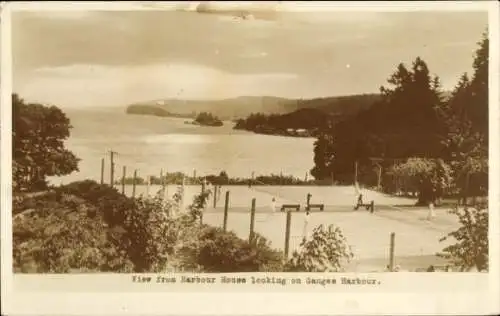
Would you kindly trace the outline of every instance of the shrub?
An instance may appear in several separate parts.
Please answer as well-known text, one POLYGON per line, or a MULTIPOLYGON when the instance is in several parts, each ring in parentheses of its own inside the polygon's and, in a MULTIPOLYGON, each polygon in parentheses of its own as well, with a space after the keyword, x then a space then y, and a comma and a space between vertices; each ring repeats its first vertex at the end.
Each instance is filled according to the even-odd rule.
POLYGON ((123 226, 125 232, 120 240, 120 245, 127 253, 130 259, 134 264, 134 271, 139 272, 159 272, 164 270, 170 256, 173 252, 175 243, 177 242, 177 235, 170 225, 169 214, 172 205, 168 203, 164 203, 162 199, 157 197, 151 200, 140 198, 136 200, 134 208, 126 209, 124 216, 125 220, 123 226))
POLYGON ((112 227, 123 224, 125 220, 125 214, 135 207, 134 200, 122 194, 115 189, 107 185, 103 185, 91 180, 84 180, 71 183, 55 189, 58 195, 64 194, 77 196, 96 206, 103 215, 103 217, 107 224, 112 227))
POLYGON ((202 266, 205 272, 252 272, 263 271, 265 267, 274 265, 281 261, 281 254, 272 250, 268 245, 266 240, 260 236, 256 237, 251 243, 236 236, 235 232, 224 232, 221 228, 207 227, 201 231, 199 238, 200 246, 198 255, 196 260, 200 266, 202 266))
POLYGON ((58 202, 39 202, 36 209, 29 212, 25 212, 14 217, 13 224, 13 256, 15 272, 48 272, 52 273, 105 271, 128 272, 132 271, 132 264, 128 259, 126 254, 118 249, 108 239, 108 229, 99 213, 95 209, 95 207, 82 200, 74 201, 64 201, 58 202), (93 217, 88 214, 95 214, 93 217))
POLYGON ((340 272, 345 261, 349 262, 353 255, 349 246, 340 229, 333 225, 329 225, 326 230, 322 224, 313 230, 310 240, 304 239, 301 243, 299 250, 294 252, 291 259, 287 263, 285 267, 285 271, 296 272, 340 272))
POLYGON ((442 253, 438 253, 439 256, 449 259, 462 271, 464 271, 475 268, 479 271, 488 271, 489 245, 488 238, 489 216, 486 204, 478 204, 472 207, 459 208, 458 206, 449 212, 456 215, 459 219, 460 227, 456 230, 451 232, 439 240, 442 241, 455 239, 456 243, 449 246, 443 249, 442 253))

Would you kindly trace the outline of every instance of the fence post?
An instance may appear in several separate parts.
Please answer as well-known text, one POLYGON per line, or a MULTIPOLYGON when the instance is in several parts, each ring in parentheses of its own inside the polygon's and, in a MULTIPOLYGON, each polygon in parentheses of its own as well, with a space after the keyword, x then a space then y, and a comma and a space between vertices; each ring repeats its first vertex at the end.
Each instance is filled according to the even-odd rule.
POLYGON ((114 160, 114 156, 115 152, 113 151, 111 151, 110 154, 110 186, 113 187, 114 187, 115 183, 114 182, 114 166, 115 168, 114 160))
POLYGON ((373 213, 374 211, 374 200, 372 200, 370 204, 370 212, 373 213))
POLYGON ((223 225, 223 230, 226 231, 227 229, 228 211, 229 203, 229 199, 230 191, 226 191, 225 200, 224 212, 223 225))
POLYGON ((291 230, 290 232, 291 224, 291 217, 292 213, 291 211, 287 211, 286 223, 285 240, 285 250, 284 248, 285 255, 285 259, 288 259, 289 249, 290 236, 291 230))
POLYGON ((126 166, 123 166, 122 173, 122 194, 125 194, 125 188, 126 172, 126 166))
POLYGON ((164 186, 163 171, 163 169, 160 169, 160 184, 163 191, 165 187, 164 186))
POLYGON ((137 175, 137 170, 134 170, 133 182, 132 193, 132 198, 135 198, 136 189, 137 175))
POLYGON ((105 160, 103 157, 101 160, 101 166, 100 183, 101 185, 104 184, 104 174, 105 160))
POLYGON ((256 199, 254 198, 253 197, 252 202, 250 218, 250 227, 249 238, 249 242, 251 242, 253 240, 254 234, 255 214, 256 208, 256 199))
POLYGON ((169 197, 169 183, 168 172, 168 168, 165 172, 165 177, 164 175, 165 181, 164 180, 165 185, 165 189, 164 191, 165 199, 168 199, 169 197))
POLYGON ((392 272, 394 270, 395 258, 395 234, 393 231, 390 236, 390 255, 389 270, 392 272))
POLYGON ((214 187, 213 202, 213 208, 215 209, 217 205, 216 206, 217 202, 217 193, 218 189, 217 187, 219 186, 215 185, 214 187))

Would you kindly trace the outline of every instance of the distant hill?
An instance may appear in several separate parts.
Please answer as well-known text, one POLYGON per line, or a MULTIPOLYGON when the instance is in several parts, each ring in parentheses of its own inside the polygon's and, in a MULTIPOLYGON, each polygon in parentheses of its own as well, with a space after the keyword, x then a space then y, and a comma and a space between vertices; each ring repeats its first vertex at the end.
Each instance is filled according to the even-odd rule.
POLYGON ((358 95, 353 95, 333 97, 318 98, 306 100, 300 100, 298 106, 299 109, 304 108, 315 108, 334 116, 342 115, 342 116, 355 114, 360 111, 370 108, 373 104, 381 99, 380 94, 360 94, 358 95))
POLYGON ((223 120, 235 120, 248 117, 250 114, 259 113, 267 115, 272 114, 284 114, 293 112, 299 109, 308 108, 314 108, 333 115, 337 115, 352 114, 370 107, 379 98, 378 94, 366 94, 360 95, 320 98, 312 99, 289 99, 277 97, 265 96, 260 97, 248 96, 243 96, 231 99, 215 100, 182 100, 174 99, 147 101, 134 104, 128 106, 126 112, 130 114, 139 114, 161 116, 169 116, 189 118, 195 118, 198 113, 205 112, 209 112, 223 120))

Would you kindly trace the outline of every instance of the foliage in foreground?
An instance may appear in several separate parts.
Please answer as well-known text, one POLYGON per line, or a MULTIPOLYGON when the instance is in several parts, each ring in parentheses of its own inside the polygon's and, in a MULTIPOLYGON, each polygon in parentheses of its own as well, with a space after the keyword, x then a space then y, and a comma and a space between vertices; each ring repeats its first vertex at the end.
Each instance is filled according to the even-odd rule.
POLYGON ((352 259, 353 255, 345 237, 339 227, 332 224, 326 228, 322 225, 315 227, 309 240, 304 239, 301 244, 299 250, 294 252, 291 259, 287 263, 285 267, 285 271, 296 272, 341 272, 343 265, 352 259))
POLYGON ((179 213, 179 191, 172 200, 163 200, 161 192, 154 199, 144 199, 140 197, 134 200, 121 194, 113 188, 90 181, 79 181, 56 189, 43 195, 16 199, 13 225, 14 271, 19 272, 31 273, 106 272, 159 272, 168 270, 202 272, 261 271, 277 270, 281 263, 281 253, 270 248, 269 243, 259 235, 251 243, 238 237, 234 233, 200 224, 202 212, 206 205, 210 192, 208 191, 195 197, 187 212, 179 213))
POLYGON ((180 249, 179 254, 182 258, 182 267, 196 266, 200 272, 219 272, 223 273, 234 272, 259 272, 280 271, 282 262, 282 256, 281 252, 272 249, 266 239, 259 235, 250 242, 240 238, 233 232, 225 232, 220 228, 203 225, 197 229, 197 233, 192 236, 191 242, 184 240, 183 248, 180 249))
POLYGON ((438 255, 452 261, 455 266, 459 267, 462 271, 466 271, 475 268, 479 271, 488 271, 489 267, 489 247, 488 234, 489 216, 486 204, 478 204, 472 207, 467 207, 461 208, 457 207, 449 212, 458 216, 460 227, 456 230, 451 232, 439 241, 445 241, 453 238, 456 242, 453 244, 444 248, 438 255))

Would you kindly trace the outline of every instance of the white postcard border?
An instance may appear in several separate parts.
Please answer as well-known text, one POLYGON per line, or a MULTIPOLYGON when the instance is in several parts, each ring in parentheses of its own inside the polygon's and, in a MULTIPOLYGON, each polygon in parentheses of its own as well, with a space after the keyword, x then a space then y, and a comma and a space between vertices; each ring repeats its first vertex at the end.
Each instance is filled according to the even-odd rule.
MULTIPOLYGON (((2 311, 9 315, 26 314, 142 314, 272 314, 428 314, 452 313, 463 314, 483 314, 499 311, 499 227, 500 221, 498 209, 500 199, 499 170, 500 153, 499 102, 499 34, 498 5, 494 2, 436 2, 376 2, 368 3, 338 2, 306 4, 302 2, 297 5, 299 11, 318 10, 385 10, 389 11, 424 10, 489 10, 490 56, 490 181, 490 272, 486 274, 458 274, 450 273, 416 274, 408 273, 344 274, 348 276, 373 276, 382 282, 370 292, 315 291, 305 288, 299 292, 283 287, 269 292, 257 287, 239 293, 238 285, 223 290, 223 294, 214 287, 212 293, 197 293, 201 288, 177 292, 160 292, 138 287, 130 281, 131 275, 27 276, 13 277, 12 268, 11 166, 12 162, 11 122, 12 60, 10 45, 10 14, 12 10, 171 10, 174 4, 159 2, 145 4, 140 2, 89 3, 68 3, 44 2, 3 4, 1 38, 1 127, 1 168, 2 285, 2 311), (115 292, 93 292, 100 283, 102 287, 115 287, 115 292)), ((291 276, 285 273, 273 273, 272 276, 291 276)), ((301 274, 304 279, 310 274, 301 274)))

